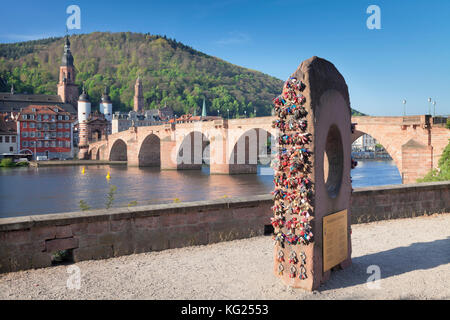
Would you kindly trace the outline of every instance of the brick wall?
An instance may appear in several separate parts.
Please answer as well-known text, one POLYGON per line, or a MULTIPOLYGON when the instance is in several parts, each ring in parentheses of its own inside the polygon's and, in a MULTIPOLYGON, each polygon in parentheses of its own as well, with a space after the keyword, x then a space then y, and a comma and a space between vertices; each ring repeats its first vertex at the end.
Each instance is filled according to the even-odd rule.
MULTIPOLYGON (((272 200, 270 194, 241 198, 159 205, 68 213, 43 215, 0 219, 0 273, 51 266, 51 255, 56 251, 68 249, 72 252, 74 262, 93 259, 103 259, 117 256, 189 246, 206 244, 261 235, 264 233, 264 226, 270 224, 272 200)), ((450 182, 365 188, 355 190, 352 197, 352 223, 368 222, 378 220, 416 216, 426 213, 450 212, 450 182)))

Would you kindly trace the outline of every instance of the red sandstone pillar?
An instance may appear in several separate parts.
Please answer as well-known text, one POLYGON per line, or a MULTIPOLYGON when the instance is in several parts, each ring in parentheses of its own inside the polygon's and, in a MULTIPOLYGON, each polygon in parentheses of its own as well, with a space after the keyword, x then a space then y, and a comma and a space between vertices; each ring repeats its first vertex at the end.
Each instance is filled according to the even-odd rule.
MULTIPOLYGON (((333 64, 323 59, 313 57, 303 62, 291 77, 303 82, 304 88, 301 92, 305 99, 304 106, 308 113, 304 119, 308 121, 306 131, 311 134, 311 141, 305 146, 311 151, 310 160, 311 171, 307 174, 311 182, 311 193, 309 199, 308 219, 313 236, 310 242, 306 244, 291 244, 287 241, 276 241, 274 251, 274 274, 281 279, 283 283, 292 287, 310 290, 315 290, 330 277, 331 270, 324 270, 324 246, 323 225, 324 217, 343 210, 347 210, 347 228, 335 231, 340 233, 341 239, 347 240, 347 245, 340 248, 336 245, 346 257, 332 267, 341 268, 351 264, 350 207, 351 185, 350 177, 351 161, 351 115, 348 89, 344 79, 333 64), (293 251, 299 261, 295 264, 290 262, 289 258, 293 251), (299 275, 302 264, 307 278, 302 279, 299 275), (298 273, 293 277, 289 270, 293 264, 298 273), (280 263, 283 267, 280 273, 280 263), (304 256, 305 262, 301 261, 304 256)), ((286 223, 294 218, 301 219, 302 215, 293 213, 286 209, 281 215, 286 223)), ((283 200, 287 208, 305 197, 298 192, 296 201, 283 200)), ((274 231, 286 235, 290 232, 285 226, 280 229, 276 227, 274 231)), ((300 230, 295 229, 294 233, 300 236, 300 230)), ((282 93, 287 91, 286 83, 282 93)), ((274 218, 278 217, 274 208, 274 218)))
POLYGON ((161 159, 161 170, 177 170, 177 164, 176 160, 177 158, 176 153, 177 145, 176 141, 173 141, 168 137, 166 138, 161 139, 160 145, 161 149, 160 155, 161 159))

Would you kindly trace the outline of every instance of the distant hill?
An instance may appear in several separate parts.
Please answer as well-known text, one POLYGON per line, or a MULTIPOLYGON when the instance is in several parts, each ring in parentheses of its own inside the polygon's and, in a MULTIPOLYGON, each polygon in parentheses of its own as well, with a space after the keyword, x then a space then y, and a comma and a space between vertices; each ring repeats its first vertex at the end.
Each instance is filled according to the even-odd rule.
MULTIPOLYGON (((216 115, 218 109, 223 116, 230 110, 230 117, 246 112, 249 116, 256 109, 258 116, 270 115, 272 107, 272 99, 279 94, 283 85, 283 81, 260 72, 240 67, 197 51, 175 40, 162 36, 127 32, 115 33, 96 32, 88 34, 70 36, 71 49, 77 71, 76 82, 81 87, 84 82, 94 106, 98 105, 104 87, 108 85, 115 110, 127 111, 133 107, 134 85, 138 75, 142 78, 147 109, 161 107, 166 103, 178 114, 192 112, 195 106, 200 113, 203 97, 206 98, 209 115, 216 115)), ((9 91, 10 84, 14 83, 16 92, 55 94, 64 42, 63 37, 8 44, 0 44, 0 91, 9 91)))

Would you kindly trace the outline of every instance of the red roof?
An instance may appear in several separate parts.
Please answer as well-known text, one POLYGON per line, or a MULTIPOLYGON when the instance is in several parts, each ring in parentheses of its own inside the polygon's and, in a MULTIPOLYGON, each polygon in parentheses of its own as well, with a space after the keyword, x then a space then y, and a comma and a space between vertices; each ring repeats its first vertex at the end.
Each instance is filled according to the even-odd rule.
POLYGON ((70 113, 65 111, 64 109, 58 106, 52 105, 54 106, 38 105, 29 105, 29 106, 23 109, 20 113, 21 114, 55 114, 70 115, 70 113), (56 109, 59 111, 55 112, 55 110, 56 109), (35 109, 35 111, 32 110, 35 109))

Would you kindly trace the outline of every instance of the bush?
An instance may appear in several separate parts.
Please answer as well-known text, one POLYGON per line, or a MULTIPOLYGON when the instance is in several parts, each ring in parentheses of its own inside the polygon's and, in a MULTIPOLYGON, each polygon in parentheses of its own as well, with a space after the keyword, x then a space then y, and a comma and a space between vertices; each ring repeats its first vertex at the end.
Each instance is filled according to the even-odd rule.
POLYGON ((436 169, 432 169, 424 178, 416 180, 418 181, 416 182, 428 182, 445 181, 449 181, 450 179, 450 142, 444 150, 438 164, 438 168, 436 169))
POLYGON ((0 163, 0 167, 12 167, 16 166, 16 165, 11 158, 6 158, 2 159, 0 163))

